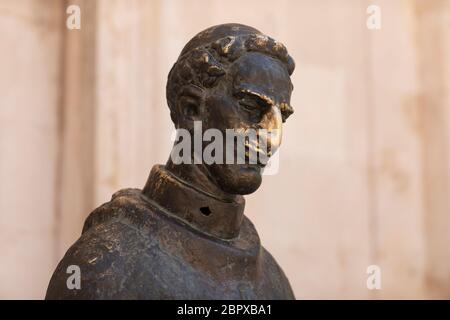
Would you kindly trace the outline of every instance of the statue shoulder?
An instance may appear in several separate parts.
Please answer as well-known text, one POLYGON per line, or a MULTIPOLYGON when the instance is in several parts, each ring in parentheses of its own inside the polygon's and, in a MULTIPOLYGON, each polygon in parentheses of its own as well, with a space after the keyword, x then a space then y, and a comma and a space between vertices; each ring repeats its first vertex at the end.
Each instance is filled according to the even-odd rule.
POLYGON ((151 219, 154 218, 154 212, 147 203, 140 189, 124 189, 113 194, 111 201, 105 203, 96 209, 89 215, 84 224, 83 230, 83 234, 93 227, 102 224, 106 223, 109 221, 118 220, 132 224, 135 224, 143 226, 151 226, 151 219))
POLYGON ((93 211, 86 220, 81 237, 71 246, 57 267, 50 281, 45 299, 113 299, 120 296, 120 299, 135 298, 136 290, 128 292, 123 286, 127 279, 131 277, 134 270, 129 265, 139 265, 142 251, 151 240, 152 234, 152 228, 155 224, 157 218, 139 197, 138 190, 128 189, 115 194, 111 200, 93 211))
POLYGON ((295 299, 294 294, 287 277, 284 272, 270 253, 263 247, 261 247, 261 256, 263 263, 264 269, 264 273, 267 275, 271 275, 265 277, 269 283, 269 287, 271 287, 275 295, 274 299, 295 299))

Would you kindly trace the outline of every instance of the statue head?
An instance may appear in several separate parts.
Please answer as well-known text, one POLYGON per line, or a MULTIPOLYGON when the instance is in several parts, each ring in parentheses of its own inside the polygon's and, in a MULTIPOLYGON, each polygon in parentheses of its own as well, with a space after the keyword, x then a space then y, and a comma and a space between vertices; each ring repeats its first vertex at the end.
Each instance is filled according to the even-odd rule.
MULTIPOLYGON (((177 129, 183 128, 193 133, 195 121, 201 121, 203 131, 216 128, 226 136, 226 129, 232 129, 239 133, 251 129, 266 134, 266 147, 261 149, 259 143, 260 139, 247 141, 247 147, 260 154, 269 157, 274 154, 280 145, 282 134, 282 124, 294 112, 289 102, 293 88, 290 78, 295 66, 284 45, 251 27, 238 24, 224 24, 209 28, 199 33, 186 44, 169 74, 166 93, 171 117, 177 129)), ((228 163, 224 158, 222 163, 202 164, 215 184, 226 193, 242 195, 252 193, 260 186, 262 179, 262 171, 266 163, 259 160, 255 163, 228 163)), ((203 149, 208 144, 202 143, 203 149)), ((227 147, 224 140, 223 148, 227 147)))

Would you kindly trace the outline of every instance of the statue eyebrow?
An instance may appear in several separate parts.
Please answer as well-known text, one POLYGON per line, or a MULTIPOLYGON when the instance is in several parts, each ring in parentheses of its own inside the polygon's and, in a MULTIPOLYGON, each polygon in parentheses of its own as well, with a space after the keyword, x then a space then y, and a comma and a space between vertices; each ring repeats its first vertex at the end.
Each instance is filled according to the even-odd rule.
POLYGON ((239 95, 245 95, 250 96, 257 99, 259 101, 263 103, 264 105, 269 107, 275 105, 274 100, 266 95, 254 91, 249 89, 241 88, 243 89, 239 89, 238 94, 239 95))
MULTIPOLYGON (((275 104, 274 100, 269 97, 268 96, 254 91, 249 89, 243 88, 238 91, 238 94, 243 95, 247 95, 257 99, 261 102, 268 107, 274 106, 275 104)), ((279 103, 279 107, 284 119, 287 119, 294 111, 293 107, 289 104, 285 102, 279 103)))
POLYGON ((294 113, 294 110, 292 106, 286 103, 281 103, 280 106, 280 110, 283 117, 283 122, 292 114, 294 113))

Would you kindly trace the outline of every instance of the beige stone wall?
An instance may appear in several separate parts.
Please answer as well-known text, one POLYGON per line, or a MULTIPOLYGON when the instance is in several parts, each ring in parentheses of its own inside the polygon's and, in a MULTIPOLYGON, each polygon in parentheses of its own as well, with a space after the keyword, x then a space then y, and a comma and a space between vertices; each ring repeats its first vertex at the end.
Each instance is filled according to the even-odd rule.
POLYGON ((292 103, 296 111, 286 124, 278 175, 266 177, 260 191, 247 197, 246 214, 254 221, 264 244, 272 253, 286 272, 298 298, 450 298, 450 155, 450 39, 447 32, 450 21, 450 2, 443 0, 314 1, 282 0, 277 1, 161 0, 60 0, 0 0, 0 91, 0 298, 43 298, 49 278, 59 259, 80 234, 84 219, 93 208, 108 200, 113 192, 121 188, 143 186, 152 164, 166 162, 170 150, 172 127, 165 101, 165 83, 168 72, 185 42, 202 29, 218 23, 237 22, 251 25, 285 43, 298 64, 292 80, 295 87, 292 103), (382 290, 371 291, 366 288, 366 267, 373 264, 381 266, 382 290), (81 10, 81 30, 66 30, 66 6, 79 3, 81 10), (381 30, 368 30, 366 9, 371 3, 381 7, 381 30))

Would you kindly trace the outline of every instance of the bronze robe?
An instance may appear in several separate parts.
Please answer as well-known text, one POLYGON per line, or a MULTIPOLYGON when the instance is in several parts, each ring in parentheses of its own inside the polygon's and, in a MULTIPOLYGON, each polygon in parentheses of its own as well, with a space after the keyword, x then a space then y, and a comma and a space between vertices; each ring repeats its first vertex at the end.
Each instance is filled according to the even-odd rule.
POLYGON ((52 275, 45 299, 295 299, 286 276, 271 255, 262 247, 257 233, 252 223, 243 215, 244 203, 243 196, 232 202, 224 202, 183 183, 165 170, 163 166, 155 166, 143 191, 136 189, 125 189, 114 194, 111 201, 104 204, 92 212, 85 222, 82 235, 67 252, 52 275), (81 273, 81 289, 69 289, 66 282, 70 275, 66 269, 71 265, 79 266, 81 273), (231 228, 214 224, 224 218, 232 219, 231 228), (201 231, 206 225, 210 233, 201 231))

